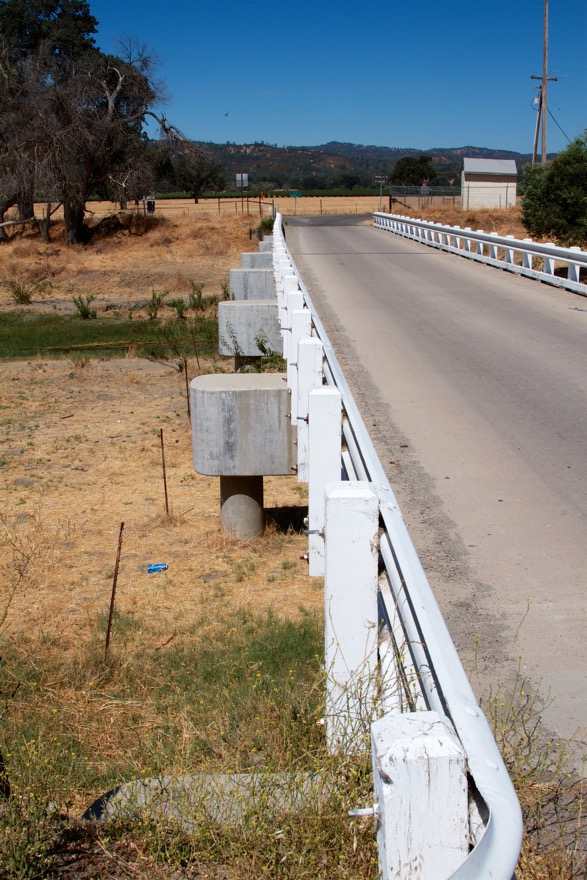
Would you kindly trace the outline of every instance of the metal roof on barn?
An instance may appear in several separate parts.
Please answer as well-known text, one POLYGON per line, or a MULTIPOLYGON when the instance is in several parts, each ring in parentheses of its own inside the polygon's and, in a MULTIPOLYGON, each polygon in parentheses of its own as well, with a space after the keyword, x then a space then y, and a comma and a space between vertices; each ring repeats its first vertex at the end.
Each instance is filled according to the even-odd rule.
POLYGON ((472 158, 464 158, 464 170, 465 174, 473 173, 474 174, 484 174, 507 175, 517 176, 517 168, 515 160, 486 159, 472 158))

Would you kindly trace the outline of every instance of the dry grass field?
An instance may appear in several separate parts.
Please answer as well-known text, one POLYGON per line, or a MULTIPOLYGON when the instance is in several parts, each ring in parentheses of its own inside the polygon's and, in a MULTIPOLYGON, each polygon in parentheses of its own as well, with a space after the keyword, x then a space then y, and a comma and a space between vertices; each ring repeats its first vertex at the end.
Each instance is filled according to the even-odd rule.
MULTIPOLYGON (((185 214, 161 214, 151 219, 139 215, 123 226, 114 219, 100 226, 96 219, 91 245, 67 248, 64 244, 64 233, 61 223, 52 231, 52 242, 46 246, 31 229, 17 236, 0 249, 0 283, 15 278, 38 287, 32 302, 35 309, 48 311, 70 301, 73 295, 94 295, 99 312, 107 305, 122 308, 148 298, 152 290, 167 290, 173 295, 185 295, 190 289, 190 280, 205 284, 204 294, 219 294, 231 267, 239 265, 239 253, 258 246, 250 241, 251 232, 258 224, 258 219, 244 215, 220 217, 195 217, 185 214)), ((5 310, 14 306, 6 283, 0 285, 0 308, 5 310)))
MULTIPOLYGON (((158 364, 130 359, 101 361, 84 359, 2 364, 0 419, 3 437, 1 477, 3 502, 0 548, 7 565, 3 567, 1 603, 6 604, 12 580, 10 560, 14 552, 28 558, 27 576, 11 601, 6 623, 12 636, 20 632, 64 654, 89 638, 108 606, 120 523, 126 522, 118 583, 117 610, 141 618, 141 635, 151 647, 189 629, 204 604, 283 609, 284 587, 292 598, 291 611, 295 614, 299 604, 318 607, 320 594, 300 558, 303 539, 287 532, 287 525, 270 525, 264 539, 242 547, 219 531, 219 480, 195 474, 191 458, 191 439, 182 376, 158 364), (170 516, 166 516, 160 438, 163 428, 170 516), (146 573, 149 562, 168 562, 168 571, 155 575, 146 573)), ((304 505, 305 492, 292 478, 265 479, 265 502, 269 509, 304 505)))

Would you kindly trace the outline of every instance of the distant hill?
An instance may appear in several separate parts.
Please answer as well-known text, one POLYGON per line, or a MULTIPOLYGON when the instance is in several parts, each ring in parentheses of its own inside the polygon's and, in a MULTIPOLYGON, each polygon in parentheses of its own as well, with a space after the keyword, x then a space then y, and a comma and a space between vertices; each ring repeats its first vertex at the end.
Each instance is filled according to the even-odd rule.
POLYGON ((469 146, 451 148, 437 147, 426 150, 409 147, 394 148, 381 146, 344 143, 335 141, 316 146, 281 147, 263 142, 240 145, 233 143, 218 144, 209 142, 193 142, 203 151, 225 167, 229 185, 237 173, 248 173, 250 183, 268 189, 278 187, 308 189, 373 185, 377 176, 388 175, 397 161, 404 156, 415 156, 425 153, 432 156, 437 170, 437 183, 442 184, 461 175, 463 157, 506 159, 514 159, 519 168, 531 160, 531 155, 511 151, 469 146))
POLYGON ((363 157, 370 160, 395 163, 398 159, 404 156, 415 156, 424 153, 434 157, 453 158, 459 158, 465 156, 475 158, 498 158, 521 159, 525 161, 531 158, 529 154, 521 154, 517 152, 470 146, 453 148, 443 147, 435 147, 425 150, 409 147, 392 148, 388 147, 358 145, 354 144, 337 142, 329 142, 329 143, 308 149, 343 155, 352 158, 363 157))

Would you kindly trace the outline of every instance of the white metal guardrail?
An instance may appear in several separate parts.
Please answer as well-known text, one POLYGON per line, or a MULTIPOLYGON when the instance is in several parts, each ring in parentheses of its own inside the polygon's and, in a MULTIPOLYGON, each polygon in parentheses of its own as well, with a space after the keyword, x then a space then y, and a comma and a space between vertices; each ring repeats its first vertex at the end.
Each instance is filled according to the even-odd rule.
POLYGON ((537 243, 529 239, 518 240, 513 236, 501 236, 496 233, 486 233, 482 230, 447 226, 405 216, 379 213, 374 213, 374 226, 434 247, 573 291, 587 296, 587 284, 580 280, 581 269, 587 271, 587 252, 577 247, 564 248, 550 243, 537 243), (565 275, 554 273, 560 267, 565 275), (542 262, 542 267, 538 269, 538 261, 542 262))
MULTIPOLYGON (((371 725, 375 800, 380 866, 383 880, 416 876, 433 880, 511 880, 521 846, 522 820, 517 798, 489 726, 475 698, 406 527, 394 495, 327 336, 285 242, 280 214, 275 219, 273 250, 275 276, 292 405, 292 419, 298 426, 298 478, 309 482, 310 510, 309 535, 310 574, 319 572, 321 559, 326 559, 325 586, 329 591, 329 561, 350 548, 336 576, 348 582, 343 602, 350 602, 350 653, 360 634, 362 604, 372 601, 362 573, 374 565, 376 616, 380 623, 376 657, 383 716, 371 725), (352 543, 372 514, 369 492, 375 499, 378 542, 370 541, 371 554, 352 543), (464 784, 465 846, 456 856, 449 838, 459 818, 453 814, 464 784), (435 746, 442 740, 440 764, 421 749, 420 730, 423 725, 433 733, 425 740, 435 746), (352 517, 353 493, 359 496, 359 516, 348 527, 346 536, 336 532, 340 527, 337 510, 352 517), (318 483, 325 510, 317 519, 312 505, 318 483), (350 486, 341 506, 337 506, 343 483, 323 485, 325 479, 342 479, 350 486), (462 754, 460 790, 459 773, 450 782, 455 753, 460 749, 462 754), (334 467, 327 448, 336 434, 338 452, 334 467), (408 752, 417 758, 403 776, 396 762, 409 761, 408 752), (335 431, 329 435, 328 413, 334 414, 335 431), (389 743, 400 736, 399 757, 389 743), (398 726, 412 725, 407 741, 398 726), (448 839, 427 840, 429 832, 448 839), (412 769, 420 763, 420 782, 412 769), (447 860, 439 850, 447 847, 447 860)), ((330 732, 336 746, 336 723, 330 732)))

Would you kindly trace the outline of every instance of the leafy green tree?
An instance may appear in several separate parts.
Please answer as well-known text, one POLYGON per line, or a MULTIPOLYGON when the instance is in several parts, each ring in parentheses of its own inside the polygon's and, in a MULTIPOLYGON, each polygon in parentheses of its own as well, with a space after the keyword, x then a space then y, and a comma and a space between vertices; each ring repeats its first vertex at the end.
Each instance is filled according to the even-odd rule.
POLYGON ((436 176, 432 157, 426 154, 422 154, 418 156, 406 156, 399 159, 393 169, 390 177, 392 184, 407 186, 420 186, 426 181, 431 182, 436 176))
POLYGON ((563 246, 584 246, 587 242, 587 130, 583 136, 576 139, 548 165, 526 165, 523 170, 521 190, 523 194, 522 213, 522 220, 529 233, 538 237, 553 237, 563 246))
POLYGON ((335 186, 348 189, 352 189, 356 186, 360 186, 362 182, 361 177, 358 173, 346 171, 336 177, 335 182, 335 186))
POLYGON ((61 56, 71 59, 76 57, 95 46, 95 42, 91 34, 95 33, 98 22, 92 14, 87 0, 0 0, 0 32, 6 47, 17 49, 25 55, 32 54, 42 44, 49 44, 53 56, 61 56))
POLYGON ((224 170, 222 166, 197 149, 188 150, 187 148, 181 151, 175 170, 177 184, 183 189, 191 193, 195 203, 199 202, 199 197, 207 190, 216 190, 221 189, 225 186, 224 170))

